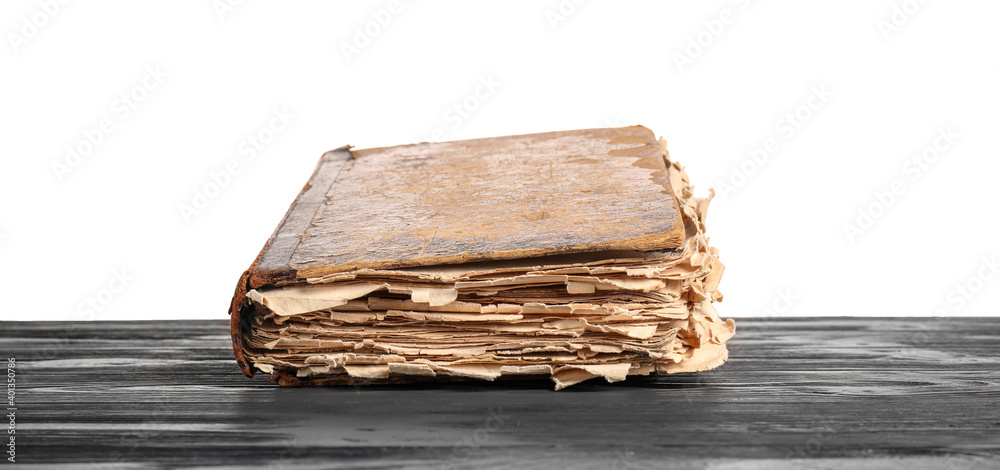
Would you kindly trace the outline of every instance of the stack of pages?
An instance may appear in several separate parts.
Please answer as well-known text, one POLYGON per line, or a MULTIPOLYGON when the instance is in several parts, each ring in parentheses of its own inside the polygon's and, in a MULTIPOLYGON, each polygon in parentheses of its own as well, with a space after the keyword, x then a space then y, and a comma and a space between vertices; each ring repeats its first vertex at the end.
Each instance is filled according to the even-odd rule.
POLYGON ((263 370, 284 386, 404 383, 418 381, 551 377, 557 390, 598 376, 612 382, 639 375, 700 371, 717 367, 728 358, 725 343, 734 333, 733 320, 721 321, 712 304, 723 297, 717 289, 723 268, 704 233, 708 198, 695 198, 684 170, 668 158, 665 143, 644 127, 593 129, 359 150, 344 147, 327 153, 250 269, 241 277, 230 309, 235 356, 246 376, 263 370))

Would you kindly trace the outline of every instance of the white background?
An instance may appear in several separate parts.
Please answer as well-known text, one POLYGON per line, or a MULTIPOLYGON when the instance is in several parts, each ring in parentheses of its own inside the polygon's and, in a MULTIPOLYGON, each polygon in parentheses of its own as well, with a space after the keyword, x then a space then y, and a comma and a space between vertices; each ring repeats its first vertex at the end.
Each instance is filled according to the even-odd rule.
POLYGON ((223 318, 238 276, 252 261, 325 150, 348 144, 363 147, 642 123, 667 139, 673 158, 685 164, 700 194, 713 185, 720 193, 709 212, 708 230, 725 263, 723 316, 847 315, 998 315, 999 283, 988 260, 1000 252, 1000 224, 996 215, 1000 108, 999 3, 984 1, 918 3, 888 0, 823 3, 770 0, 742 2, 462 2, 404 1, 391 13, 388 2, 243 2, 229 9, 224 1, 53 3, 48 1, 5 1, 0 5, 2 112, 0 116, 0 320, 223 318), (292 115, 278 133, 267 129, 276 109, 292 115), (78 160, 67 156, 67 146, 88 150, 87 135, 100 141, 78 160), (755 162, 747 154, 770 140, 776 150, 755 162), (269 140, 251 159, 247 139, 253 135, 269 140), (214 175, 225 187, 200 201, 214 175), (184 218, 180 207, 198 204, 198 213, 184 218), (950 127, 954 142, 934 139, 950 127), (849 236, 844 224, 860 225, 865 226, 849 236), (134 96, 126 115, 122 94, 134 96), (809 99, 816 89, 833 96, 809 99), (909 160, 925 154, 922 168, 909 160), (227 166, 239 173, 221 178, 227 166))

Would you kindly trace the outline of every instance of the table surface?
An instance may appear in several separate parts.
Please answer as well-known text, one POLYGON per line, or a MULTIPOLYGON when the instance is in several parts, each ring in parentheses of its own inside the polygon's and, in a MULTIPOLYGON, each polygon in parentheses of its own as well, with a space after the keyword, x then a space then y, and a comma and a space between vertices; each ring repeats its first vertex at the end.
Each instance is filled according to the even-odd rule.
POLYGON ((69 467, 113 468, 195 466, 219 468, 837 468, 1000 468, 1000 318, 784 318, 737 320, 737 335, 730 341, 730 360, 717 371, 633 379, 615 385, 595 380, 555 393, 548 381, 353 388, 279 388, 263 376, 244 379, 232 358, 227 321, 92 322, 72 323, 0 322, 0 355, 16 358, 16 462, 44 468, 69 467))

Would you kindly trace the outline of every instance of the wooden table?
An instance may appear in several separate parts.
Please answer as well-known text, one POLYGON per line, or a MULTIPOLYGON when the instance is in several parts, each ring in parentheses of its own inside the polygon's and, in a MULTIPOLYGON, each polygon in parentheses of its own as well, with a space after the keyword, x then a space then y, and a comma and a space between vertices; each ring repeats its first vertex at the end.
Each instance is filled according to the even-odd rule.
POLYGON ((57 464, 88 464, 96 468, 199 465, 238 468, 714 468, 1000 468, 1000 318, 790 318, 739 320, 729 362, 714 372, 634 379, 614 385, 595 381, 554 393, 548 381, 514 383, 365 388, 281 389, 262 376, 249 381, 240 374, 231 355, 227 321, 62 323, 0 323, 0 355, 16 358, 16 462, 52 469, 57 464))

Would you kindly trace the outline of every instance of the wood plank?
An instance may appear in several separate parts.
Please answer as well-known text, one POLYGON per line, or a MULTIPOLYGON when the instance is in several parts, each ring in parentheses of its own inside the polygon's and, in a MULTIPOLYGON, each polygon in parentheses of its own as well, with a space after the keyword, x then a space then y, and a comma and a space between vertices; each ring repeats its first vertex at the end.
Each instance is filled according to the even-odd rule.
POLYGON ((554 393, 548 381, 494 384, 451 384, 396 387, 283 389, 260 377, 250 380, 241 375, 231 355, 228 323, 223 321, 60 323, 0 323, 0 355, 17 358, 17 461, 51 467, 86 464, 102 468, 128 468, 146 464, 273 468, 512 468, 706 468, 995 468, 1000 448, 1000 318, 905 319, 901 318, 740 319, 738 334, 730 341, 731 360, 719 369, 703 373, 633 379, 617 384, 592 382, 554 393))

